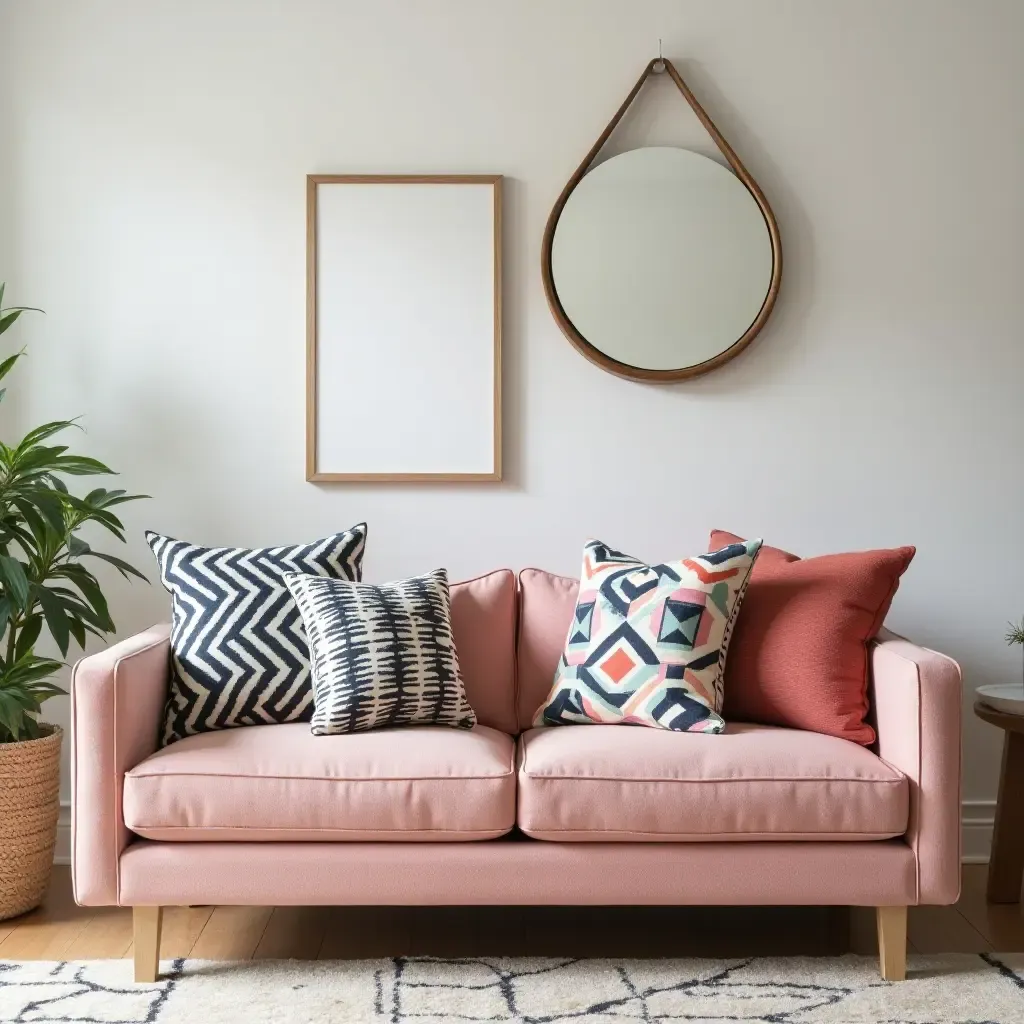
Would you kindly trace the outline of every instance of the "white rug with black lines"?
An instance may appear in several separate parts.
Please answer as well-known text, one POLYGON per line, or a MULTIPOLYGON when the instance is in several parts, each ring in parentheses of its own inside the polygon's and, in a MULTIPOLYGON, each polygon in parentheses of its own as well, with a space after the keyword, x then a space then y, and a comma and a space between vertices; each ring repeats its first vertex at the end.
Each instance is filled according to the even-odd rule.
POLYGON ((253 961, 235 964, 193 960, 165 961, 163 978, 154 985, 134 985, 129 960, 61 962, 0 961, 0 1021, 9 1024, 317 1024, 461 1024, 465 1022, 506 1022, 512 1024, 644 1024, 742 1022, 753 1024, 1022 1024, 1024 1020, 1024 954, 911 956, 907 982, 881 982, 874 957, 645 960, 480 958, 456 960, 422 957, 356 961, 253 961))

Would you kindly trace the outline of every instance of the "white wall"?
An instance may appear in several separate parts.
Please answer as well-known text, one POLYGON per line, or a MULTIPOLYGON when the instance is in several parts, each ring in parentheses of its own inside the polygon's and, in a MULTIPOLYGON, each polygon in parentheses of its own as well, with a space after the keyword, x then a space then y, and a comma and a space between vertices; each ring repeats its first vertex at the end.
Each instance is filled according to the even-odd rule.
MULTIPOLYGON (((154 498, 127 511, 132 557, 151 569, 141 530, 148 526, 201 542, 253 545, 308 539, 369 519, 368 578, 397 577, 446 563, 455 578, 497 566, 534 564, 573 574, 583 539, 594 534, 645 557, 699 550, 710 526, 730 528, 806 554, 911 542, 920 549, 896 600, 890 625, 961 660, 969 686, 1021 677, 1021 656, 1002 645, 1005 620, 1024 614, 1022 446, 1024 442, 1024 135, 1022 125, 1024 6, 1015 0, 828 0, 688 0, 446 0, 368 3, 321 0, 0 0, 0 224, 13 227, 0 248, 13 299, 49 310, 18 335, 31 344, 31 367, 18 378, 21 423, 83 412, 86 448, 120 469, 126 484, 154 498), (304 175, 310 172, 496 172, 507 175, 505 309, 506 483, 455 487, 314 486, 303 482, 304 175), (544 304, 539 271, 541 229, 556 195, 657 47, 658 37, 771 199, 781 227, 786 262, 780 299, 765 331, 743 357, 700 381, 662 388, 621 381, 589 365, 563 340, 544 304)), ((991 816, 999 736, 967 716, 965 796, 971 816, 991 816)), ((660 85, 631 123, 632 142, 694 140, 692 117, 660 85)), ((114 614, 123 636, 167 614, 163 591, 111 581, 114 614)))

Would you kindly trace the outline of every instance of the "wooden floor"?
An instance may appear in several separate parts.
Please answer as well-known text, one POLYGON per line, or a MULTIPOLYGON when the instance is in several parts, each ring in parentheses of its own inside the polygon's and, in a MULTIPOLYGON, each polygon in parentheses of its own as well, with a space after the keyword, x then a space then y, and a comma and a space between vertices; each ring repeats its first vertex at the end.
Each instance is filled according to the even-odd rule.
MULTIPOLYGON (((261 958, 343 959, 403 955, 471 956, 476 955, 667 956, 832 955, 850 951, 868 954, 875 953, 875 926, 873 910, 831 908, 303 908, 197 907, 166 910, 161 949, 162 958, 189 957, 222 960, 261 958)), ((0 960, 121 958, 132 955, 131 909, 76 907, 72 898, 68 868, 57 867, 47 901, 41 908, 20 918, 0 922, 0 960)), ((1024 916, 1019 905, 987 905, 984 895, 985 867, 965 866, 962 898, 957 906, 910 908, 909 935, 911 952, 1024 951, 1024 916)))

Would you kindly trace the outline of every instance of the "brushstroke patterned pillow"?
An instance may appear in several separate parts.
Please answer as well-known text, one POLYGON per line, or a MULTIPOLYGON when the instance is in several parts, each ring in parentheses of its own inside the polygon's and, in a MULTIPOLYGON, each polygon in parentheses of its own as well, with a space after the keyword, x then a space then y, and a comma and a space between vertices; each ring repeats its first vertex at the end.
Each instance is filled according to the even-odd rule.
POLYGON ((721 733, 722 682, 729 639, 761 540, 731 544, 722 550, 678 561, 649 565, 594 540, 585 545, 579 593, 566 644, 550 694, 535 715, 534 726, 595 723, 644 725, 677 731, 721 733))
POLYGON ((360 584, 295 573, 286 574, 285 581, 297 603, 309 638, 315 706, 311 731, 316 735, 347 733, 384 727, 419 724, 473 727, 477 718, 466 697, 452 632, 447 571, 438 569, 426 575, 382 585, 360 584))

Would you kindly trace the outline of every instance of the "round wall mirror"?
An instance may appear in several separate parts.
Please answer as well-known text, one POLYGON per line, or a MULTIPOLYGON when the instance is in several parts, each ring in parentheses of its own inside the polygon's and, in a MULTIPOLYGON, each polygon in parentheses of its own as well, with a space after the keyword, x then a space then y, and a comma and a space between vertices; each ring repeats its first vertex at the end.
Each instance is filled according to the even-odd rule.
POLYGON ((588 358, 609 371, 631 379, 668 382, 700 375, 731 359, 755 337, 771 311, 779 285, 781 258, 777 226, 762 193, 669 63, 665 66, 712 136, 730 166, 683 148, 653 147, 631 150, 591 167, 597 153, 652 69, 651 65, 564 190, 549 219, 544 242, 544 282, 551 310, 566 336, 588 358))
POLYGON ((704 364, 732 346, 757 319, 771 286, 773 263, 771 240, 758 204, 732 172, 715 161, 688 150, 659 147, 633 150, 610 159, 587 173, 566 201, 554 233, 551 258, 554 287, 566 316, 592 347, 621 364, 648 371, 672 371, 704 364))

